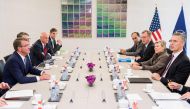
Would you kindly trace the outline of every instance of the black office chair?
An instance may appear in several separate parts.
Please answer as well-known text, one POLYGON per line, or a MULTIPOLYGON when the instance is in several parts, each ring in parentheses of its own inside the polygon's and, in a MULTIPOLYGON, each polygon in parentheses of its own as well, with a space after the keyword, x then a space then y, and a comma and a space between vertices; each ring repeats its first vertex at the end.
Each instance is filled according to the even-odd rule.
POLYGON ((4 57, 5 62, 7 62, 7 61, 12 54, 10 54, 4 57))
POLYGON ((166 48, 166 50, 168 54, 172 54, 172 51, 168 48, 166 48))
POLYGON ((0 82, 2 82, 3 69, 4 69, 5 64, 3 60, 0 60, 0 82))

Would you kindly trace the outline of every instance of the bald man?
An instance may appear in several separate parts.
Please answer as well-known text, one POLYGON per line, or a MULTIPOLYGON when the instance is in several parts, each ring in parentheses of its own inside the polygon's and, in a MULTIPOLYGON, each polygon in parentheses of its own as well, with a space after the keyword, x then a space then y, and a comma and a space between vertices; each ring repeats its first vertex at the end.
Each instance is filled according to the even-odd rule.
POLYGON ((31 49, 32 61, 32 65, 35 66, 39 65, 40 63, 47 59, 50 59, 51 57, 52 54, 53 56, 53 52, 50 48, 49 44, 48 43, 49 39, 48 35, 49 36, 46 32, 42 32, 40 36, 40 39, 36 41, 33 45, 31 49))

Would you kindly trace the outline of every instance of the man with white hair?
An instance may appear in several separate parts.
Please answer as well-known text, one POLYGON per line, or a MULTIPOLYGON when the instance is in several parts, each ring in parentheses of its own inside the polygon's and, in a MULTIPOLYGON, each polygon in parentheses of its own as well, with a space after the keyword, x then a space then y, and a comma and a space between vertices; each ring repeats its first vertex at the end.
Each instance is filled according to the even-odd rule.
POLYGON ((50 48, 48 43, 49 39, 48 35, 49 36, 46 32, 42 32, 40 36, 40 39, 35 42, 32 47, 31 52, 32 58, 32 62, 33 66, 37 66, 38 65, 45 60, 51 57, 51 55, 52 55, 54 54, 50 48))

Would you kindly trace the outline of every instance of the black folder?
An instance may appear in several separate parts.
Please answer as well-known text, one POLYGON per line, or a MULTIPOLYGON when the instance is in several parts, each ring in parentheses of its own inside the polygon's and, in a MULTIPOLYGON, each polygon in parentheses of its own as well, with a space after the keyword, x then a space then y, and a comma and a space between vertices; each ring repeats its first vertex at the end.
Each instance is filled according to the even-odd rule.
POLYGON ((132 83, 152 83, 152 81, 148 78, 128 78, 129 82, 132 83))

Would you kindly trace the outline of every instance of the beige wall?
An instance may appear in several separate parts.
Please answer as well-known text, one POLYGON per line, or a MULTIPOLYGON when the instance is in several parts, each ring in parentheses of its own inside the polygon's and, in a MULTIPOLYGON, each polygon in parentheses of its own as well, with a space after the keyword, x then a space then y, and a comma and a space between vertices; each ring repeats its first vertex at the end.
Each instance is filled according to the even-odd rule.
MULTIPOLYGON (((29 33, 31 37, 31 41, 32 43, 39 38, 39 33, 43 31, 47 31, 48 32, 51 27, 55 27, 59 29, 59 38, 61 38, 61 4, 60 6, 61 0, 0 0, 0 31, 1 35, 0 46, 0 58, 12 52, 13 50, 12 43, 15 38, 17 33, 21 31, 24 31, 29 33)), ((103 38, 105 39, 96 38, 96 31, 92 31, 93 38, 85 39, 63 39, 63 48, 69 50, 79 46, 83 49, 88 50, 102 50, 107 44, 113 48, 117 49, 122 48, 126 48, 131 46, 132 42, 129 36, 133 31, 138 31, 140 32, 145 29, 148 29, 154 13, 155 4, 155 0, 128 0, 128 10, 127 17, 128 15, 127 31, 128 37, 124 38, 110 39, 103 38)), ((189 29, 190 21, 190 0, 161 0, 157 1, 158 8, 160 17, 164 40, 168 41, 171 36, 174 27, 181 8, 180 7, 182 3, 180 2, 182 1, 184 5, 184 9, 186 20, 186 25, 189 34, 190 32, 190 27, 189 29)), ((97 29, 96 28, 96 19, 95 14, 93 14, 93 30, 97 29)), ((96 12, 96 0, 93 0, 93 13, 97 13, 96 12)), ((190 51, 189 48, 188 46, 188 51, 190 51)))

